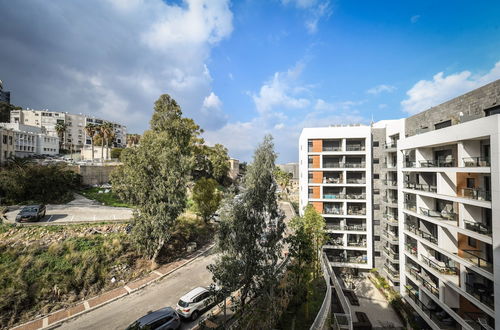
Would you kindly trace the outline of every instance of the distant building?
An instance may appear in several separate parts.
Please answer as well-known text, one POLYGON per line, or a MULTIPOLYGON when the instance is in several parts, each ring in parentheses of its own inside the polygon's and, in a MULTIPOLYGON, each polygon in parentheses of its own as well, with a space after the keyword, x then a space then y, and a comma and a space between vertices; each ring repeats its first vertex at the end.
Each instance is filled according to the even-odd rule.
POLYGON ((0 102, 4 102, 10 104, 10 92, 6 91, 3 90, 3 84, 1 80, 0 81, 0 102))
POLYGON ((297 180, 299 179, 299 164, 297 163, 289 163, 285 164, 278 164, 277 166, 283 171, 287 173, 291 173, 292 175, 292 179, 297 180))
POLYGON ((114 127, 115 137, 112 147, 126 147, 126 126, 120 124, 102 119, 80 114, 73 114, 62 112, 43 110, 24 109, 22 110, 15 110, 11 111, 11 123, 18 123, 42 128, 48 135, 54 136, 58 136, 57 132, 55 128, 58 123, 64 123, 68 126, 64 135, 62 144, 64 149, 80 151, 86 145, 91 145, 91 137, 86 134, 85 127, 88 123, 99 125, 107 122, 111 122, 114 127))
POLYGON ((230 162, 230 167, 228 175, 232 180, 235 180, 239 175, 239 160, 231 158, 229 162, 230 162))
POLYGON ((8 130, 14 133, 14 156, 23 158, 38 155, 57 155, 59 152, 59 138, 45 134, 41 128, 34 126, 24 125, 17 123, 0 123, 0 127, 4 130, 8 130))
POLYGON ((6 164, 5 163, 9 157, 13 156, 15 152, 14 139, 14 131, 6 128, 0 127, 0 165, 6 164))

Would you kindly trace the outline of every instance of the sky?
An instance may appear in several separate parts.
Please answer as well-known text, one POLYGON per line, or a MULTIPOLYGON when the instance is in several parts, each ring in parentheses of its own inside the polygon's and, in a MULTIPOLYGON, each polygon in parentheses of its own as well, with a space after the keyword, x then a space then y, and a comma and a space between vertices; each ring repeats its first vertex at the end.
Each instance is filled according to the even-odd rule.
POLYGON ((500 1, 426 1, 268 0, 183 0, 173 1, 151 0, 0 0, 0 77, 6 90, 11 91, 11 102, 24 108, 45 109, 98 116, 127 125, 129 132, 141 133, 148 128, 155 99, 167 92, 181 105, 184 115, 193 118, 204 130, 203 136, 208 144, 223 143, 229 150, 230 157, 251 162, 253 151, 265 134, 273 134, 279 163, 293 162, 298 160, 298 138, 302 128, 355 123, 368 124, 372 121, 407 117, 500 78, 500 1))

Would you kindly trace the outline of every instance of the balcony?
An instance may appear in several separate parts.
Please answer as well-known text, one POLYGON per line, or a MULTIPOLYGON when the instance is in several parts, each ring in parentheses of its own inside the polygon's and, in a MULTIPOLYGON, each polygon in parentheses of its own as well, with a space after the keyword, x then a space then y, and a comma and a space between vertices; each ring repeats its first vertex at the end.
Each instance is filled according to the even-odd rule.
POLYGON ((389 143, 385 143, 384 146, 385 149, 390 149, 397 148, 397 142, 391 142, 389 143))
MULTIPOLYGON (((346 199, 346 195, 342 193, 330 193, 326 194, 327 193, 323 194, 323 199, 346 199)), ((310 196, 309 198, 311 198, 310 196)))
POLYGON ((366 180, 363 178, 347 178, 346 183, 349 184, 366 184, 366 180))
POLYGON ((491 201, 491 192, 489 191, 473 188, 461 188, 460 190, 462 198, 463 197, 477 200, 490 201, 491 201))
POLYGON ((447 157, 447 159, 429 160, 419 161, 420 167, 428 168, 429 167, 456 167, 456 163, 454 159, 451 157, 447 157))
POLYGON ((413 233, 418 236, 432 243, 437 245, 438 243, 438 238, 433 235, 423 231, 413 226, 406 224, 405 227, 406 230, 413 233))
POLYGON ((394 280, 399 280, 399 271, 398 271, 391 267, 385 264, 384 264, 383 268, 393 279, 394 280))
POLYGON ((405 202, 404 205, 404 209, 414 212, 416 212, 416 202, 405 202))
POLYGON ((494 293, 493 295, 494 289, 493 284, 490 285, 478 282, 472 283, 466 282, 466 292, 473 296, 481 302, 492 309, 494 309, 494 293))
POLYGON ((463 158, 464 166, 465 167, 490 167, 490 160, 489 158, 481 157, 465 157, 467 158, 463 158))
POLYGON ((325 244, 326 245, 337 247, 344 247, 343 234, 329 234, 326 239, 325 244))
POLYGON ((349 256, 346 258, 346 262, 348 263, 359 264, 366 264, 367 262, 367 256, 365 255, 362 255, 358 256, 349 256))
POLYGON ((331 224, 327 223, 325 227, 326 230, 343 230, 344 227, 340 224, 331 224))
POLYGON ((450 316, 444 311, 433 303, 431 308, 427 307, 429 306, 418 299, 418 291, 410 286, 408 284, 405 288, 409 299, 411 299, 422 311, 425 314, 436 324, 438 328, 443 329, 457 329, 457 322, 450 316))
POLYGON ((417 250, 417 246, 415 245, 411 245, 413 244, 406 243, 405 246, 405 250, 411 254, 415 256, 419 255, 418 254, 417 250))
POLYGON ((493 264, 492 262, 487 260, 477 254, 484 252, 483 251, 471 250, 459 250, 458 256, 474 264, 474 265, 487 271, 491 273, 493 272, 493 264), (462 255, 460 256, 460 251, 462 255))
POLYGON ((354 145, 346 145, 346 151, 363 151, 365 150, 365 146, 361 145, 356 145, 352 144, 354 145))
POLYGON ((348 210, 347 214, 350 215, 366 215, 366 209, 362 208, 349 208, 348 206, 348 210))
POLYGON ((424 184, 409 182, 404 182, 404 187, 408 189, 430 192, 435 193, 437 192, 437 186, 433 185, 424 184))
POLYGON ((421 255, 421 259, 425 264, 443 274, 448 275, 458 275, 459 271, 457 267, 454 267, 449 265, 442 261, 440 261, 431 256, 432 257, 427 257, 423 255, 421 255))
POLYGON ((335 152, 342 151, 342 149, 340 145, 323 145, 322 150, 324 152, 335 152))
POLYGON ((428 275, 423 275, 426 273, 422 273, 421 269, 420 272, 416 269, 412 267, 407 269, 410 274, 422 285, 432 293, 435 297, 439 298, 439 290, 438 286, 429 279, 424 278, 428 275))
POLYGON ((416 168, 417 166, 417 162, 415 161, 405 161, 404 164, 406 168, 416 168))
POLYGON ((384 185, 389 186, 395 186, 393 187, 397 186, 397 181, 395 180, 391 180, 383 179, 382 182, 384 185))
POLYGON ((347 193, 346 195, 346 199, 361 200, 367 199, 366 198, 366 194, 364 193, 359 194, 351 193, 347 193))
POLYGON ((473 231, 483 235, 492 236, 492 230, 491 226, 487 226, 481 223, 465 220, 463 220, 464 225, 465 229, 473 231))
POLYGON ((458 219, 458 214, 450 211, 445 210, 447 209, 440 210, 442 211, 428 209, 423 207, 420 207, 420 214, 430 217, 434 218, 438 218, 442 220, 451 221, 457 221, 458 219))
POLYGON ((368 228, 364 225, 359 225, 360 224, 356 225, 346 225, 344 228, 344 230, 351 231, 366 231, 367 229, 368 228))
POLYGON ((341 168, 343 167, 341 162, 323 162, 323 168, 341 168))
POLYGON ((323 210, 323 214, 337 215, 341 215, 344 214, 343 209, 341 208, 333 208, 325 207, 323 210))
POLYGON ((364 162, 345 162, 344 165, 345 168, 364 168, 366 167, 366 163, 364 162))
POLYGON ((392 204, 397 204, 398 200, 397 198, 393 198, 386 196, 385 196, 382 198, 384 202, 392 204))
MULTIPOLYGON (((340 175, 339 177, 323 177, 323 179, 322 183, 327 184, 341 184, 343 183, 343 179, 340 175)), ((311 182, 314 180, 310 179, 309 183, 313 183, 311 182)))
POLYGON ((367 246, 366 239, 361 239, 363 240, 355 241, 348 241, 347 245, 350 247, 357 247, 366 248, 367 246))
POLYGON ((398 233, 391 230, 384 229, 381 231, 383 235, 387 238, 389 242, 397 242, 399 241, 398 237, 398 233))
POLYGON ((384 246, 384 251, 390 258, 399 262, 399 253, 396 252, 389 247, 388 246, 384 246))

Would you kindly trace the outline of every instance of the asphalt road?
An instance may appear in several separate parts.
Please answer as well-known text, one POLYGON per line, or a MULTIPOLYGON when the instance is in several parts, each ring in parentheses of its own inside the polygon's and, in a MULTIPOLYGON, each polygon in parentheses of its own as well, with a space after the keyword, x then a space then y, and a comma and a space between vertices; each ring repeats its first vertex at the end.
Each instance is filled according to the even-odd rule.
MULTIPOLYGON (((119 329, 124 329, 135 320, 147 314, 148 311, 153 311, 168 306, 175 307, 180 297, 192 289, 198 286, 209 286, 212 282, 211 275, 206 267, 215 260, 215 255, 210 251, 204 255, 187 265, 167 276, 158 282, 108 304, 102 307, 82 315, 76 318, 61 324, 57 329, 77 330, 90 329, 95 330, 104 329, 108 330, 119 329)), ((181 329, 189 329, 196 323, 184 321, 181 329)))

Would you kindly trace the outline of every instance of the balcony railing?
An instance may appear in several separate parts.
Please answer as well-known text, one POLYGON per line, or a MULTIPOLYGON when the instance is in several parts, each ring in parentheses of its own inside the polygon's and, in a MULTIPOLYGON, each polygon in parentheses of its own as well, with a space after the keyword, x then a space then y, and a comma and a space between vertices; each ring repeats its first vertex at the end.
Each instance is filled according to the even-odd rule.
POLYGON ((418 252, 417 251, 417 247, 412 245, 408 243, 406 243, 405 246, 406 251, 415 256, 417 256, 418 252))
POLYGON ((424 191, 436 193, 437 191, 437 186, 434 185, 422 184, 410 182, 404 182, 404 186, 405 188, 410 189, 424 191))
POLYGON ((367 229, 368 228, 364 225, 346 225, 344 230, 351 231, 366 231, 367 229))
POLYGON ((466 292, 470 294, 483 303, 493 309, 494 307, 494 298, 493 294, 494 290, 493 286, 488 286, 482 283, 467 283, 466 281, 466 292))
POLYGON ((396 223, 396 224, 398 223, 398 219, 397 215, 387 213, 383 213, 383 218, 387 221, 392 223, 396 223))
POLYGON ((465 229, 467 229, 481 234, 491 236, 492 234, 492 228, 485 225, 481 223, 465 220, 463 220, 465 229))
POLYGON ((397 198, 393 198, 385 196, 384 195, 383 200, 384 202, 392 204, 397 204, 398 200, 397 198))
POLYGON ((384 270, 388 273, 395 279, 399 279, 399 272, 394 270, 395 269, 392 269, 386 265, 384 263, 384 267, 383 265, 384 270))
POLYGON ((385 185, 390 186, 397 186, 397 181, 395 180, 389 180, 385 179, 383 181, 382 179, 382 183, 385 185))
POLYGON ((485 157, 465 157, 467 158, 463 158, 464 166, 467 167, 490 167, 490 159, 485 157))
POLYGON ((341 168, 343 167, 341 162, 324 162, 323 164, 323 168, 341 168))
POLYGON ((327 255, 328 260, 331 262, 336 262, 338 263, 345 262, 345 257, 341 255, 327 255))
POLYGON ((414 168, 418 167, 415 165, 417 165, 416 161, 405 161, 404 163, 406 168, 414 168))
POLYGON ((366 209, 354 209, 348 208, 348 213, 346 214, 351 215, 366 215, 366 209))
POLYGON ((404 204, 404 208, 407 210, 411 211, 416 212, 416 203, 414 202, 405 202, 404 204))
POLYGON ((411 232, 418 236, 419 236, 428 241, 434 244, 438 244, 438 238, 431 234, 425 232, 413 226, 406 224, 405 227, 406 230, 411 232))
POLYGON ((362 255, 362 256, 349 257, 349 255, 346 259, 346 262, 351 263, 362 264, 366 264, 367 262, 367 257, 366 255, 362 255))
POLYGON ((459 271, 457 267, 452 267, 441 261, 435 260, 437 259, 431 259, 428 257, 421 255, 422 261, 427 265, 434 269, 443 274, 450 275, 458 275, 459 271))
POLYGON ((342 150, 341 146, 323 146, 322 151, 325 152, 338 151, 342 151, 342 150))
POLYGON ((439 288, 434 284, 427 280, 414 268, 407 268, 407 269, 412 276, 425 287, 435 296, 439 298, 439 288))
POLYGON ((398 237, 397 233, 393 232, 390 230, 383 229, 382 232, 383 235, 389 239, 389 241, 398 241, 398 237))
POLYGON ((430 160, 420 161, 420 167, 455 167, 455 161, 452 157, 451 159, 443 160, 430 160))
POLYGON ((360 178, 347 178, 346 183, 351 184, 366 184, 366 182, 364 178, 358 179, 360 178))
POLYGON ((340 224, 336 225, 338 224, 326 224, 325 228, 327 229, 325 230, 343 230, 343 226, 340 224))
POLYGON ((493 272, 493 263, 477 255, 477 253, 481 253, 481 251, 473 250, 461 250, 462 254, 461 258, 465 259, 474 264, 478 267, 486 270, 489 272, 493 272))
POLYGON ((344 165, 345 168, 362 168, 366 167, 366 166, 365 162, 355 163, 357 162, 345 162, 344 165))
POLYGON ((394 142, 390 143, 385 143, 384 146, 385 149, 397 148, 397 142, 394 142))
POLYGON ((365 150, 365 146, 361 145, 346 145, 346 151, 363 151, 365 150))
POLYGON ((478 200, 482 200, 491 201, 491 192, 489 191, 473 188, 461 188, 461 193, 463 197, 478 200))
POLYGON ((387 254, 394 260, 400 261, 399 260, 399 253, 397 253, 390 248, 386 246, 384 246, 384 250, 386 253, 387 254))
POLYGON ((323 199, 345 199, 346 197, 346 195, 342 193, 329 193, 327 194, 323 194, 323 199))
POLYGON ((327 214, 338 215, 344 214, 343 209, 339 208, 324 208, 323 213, 323 214, 327 214))
POLYGON ((359 194, 353 194, 351 193, 349 194, 350 193, 346 194, 346 198, 349 199, 357 199, 361 200, 366 199, 366 195, 365 193, 359 194))
POLYGON ((407 285, 406 288, 406 292, 408 296, 439 328, 444 329, 456 329, 456 321, 452 318, 445 312, 441 310, 440 311, 432 310, 418 298, 418 294, 412 287, 407 285))
POLYGON ((338 178, 333 177, 327 178, 329 177, 325 177, 324 179, 323 177, 323 183, 326 184, 330 183, 335 184, 339 184, 343 183, 343 181, 342 177, 336 177, 338 178))
POLYGON ((434 218, 439 218, 443 220, 453 221, 457 221, 458 217, 457 213, 456 213, 449 211, 444 210, 444 209, 440 211, 436 210, 432 210, 422 207, 420 207, 420 214, 434 218))
POLYGON ((366 248, 367 246, 367 245, 366 241, 348 241, 347 245, 353 247, 361 247, 366 248))

